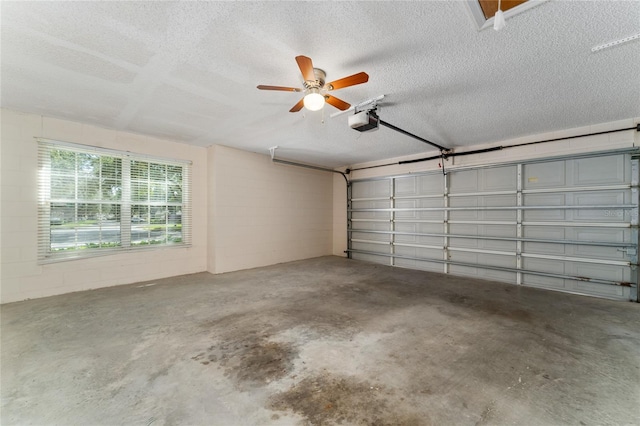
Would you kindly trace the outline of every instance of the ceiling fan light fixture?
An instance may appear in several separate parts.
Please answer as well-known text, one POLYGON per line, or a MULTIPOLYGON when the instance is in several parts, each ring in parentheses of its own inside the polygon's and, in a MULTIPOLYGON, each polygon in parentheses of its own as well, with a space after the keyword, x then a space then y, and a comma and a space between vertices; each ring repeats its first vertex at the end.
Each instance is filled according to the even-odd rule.
POLYGON ((317 111, 323 108, 325 101, 325 97, 319 93, 319 89, 315 88, 311 88, 305 96, 303 101, 305 108, 311 111, 317 111))

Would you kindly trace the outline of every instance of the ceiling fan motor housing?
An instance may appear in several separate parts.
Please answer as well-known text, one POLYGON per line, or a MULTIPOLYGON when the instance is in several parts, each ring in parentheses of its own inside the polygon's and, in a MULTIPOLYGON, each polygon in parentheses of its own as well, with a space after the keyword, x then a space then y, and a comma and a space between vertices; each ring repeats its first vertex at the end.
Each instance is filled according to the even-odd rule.
POLYGON ((313 70, 316 79, 312 81, 313 80, 307 80, 302 83, 306 89, 316 88, 320 89, 324 88, 326 79, 326 74, 323 70, 318 68, 314 68, 313 70))

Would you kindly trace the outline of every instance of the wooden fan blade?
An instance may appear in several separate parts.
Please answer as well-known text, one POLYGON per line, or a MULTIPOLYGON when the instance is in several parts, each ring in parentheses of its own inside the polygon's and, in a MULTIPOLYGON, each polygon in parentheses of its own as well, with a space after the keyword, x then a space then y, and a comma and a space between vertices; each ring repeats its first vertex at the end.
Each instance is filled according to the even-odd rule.
POLYGON ((300 111, 303 108, 304 104, 304 98, 301 98, 299 102, 292 107, 289 112, 296 112, 300 111))
POLYGON ((343 111, 347 109, 351 106, 350 104, 328 94, 325 98, 327 103, 343 111))
POLYGON ((328 90, 335 90, 355 85, 364 83, 368 81, 369 77, 365 72, 362 72, 355 74, 329 83, 324 87, 328 90))
POLYGON ((311 58, 302 55, 295 58, 298 65, 305 81, 315 81, 316 79, 311 58))
POLYGON ((287 91, 298 92, 302 91, 302 89, 289 87, 276 86, 264 85, 258 85, 257 88, 261 90, 266 90, 287 91))

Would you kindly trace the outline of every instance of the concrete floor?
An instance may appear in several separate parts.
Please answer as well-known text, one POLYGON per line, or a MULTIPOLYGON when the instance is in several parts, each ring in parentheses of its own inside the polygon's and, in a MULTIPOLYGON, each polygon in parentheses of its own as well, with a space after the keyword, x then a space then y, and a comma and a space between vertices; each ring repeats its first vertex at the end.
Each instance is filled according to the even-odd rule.
POLYGON ((84 425, 123 424, 152 426, 178 424, 208 425, 363 424, 379 425, 568 424, 640 424, 640 304, 615 302, 484 281, 388 267, 334 257, 327 257, 214 276, 204 273, 10 304, 1 307, 1 424, 84 425))

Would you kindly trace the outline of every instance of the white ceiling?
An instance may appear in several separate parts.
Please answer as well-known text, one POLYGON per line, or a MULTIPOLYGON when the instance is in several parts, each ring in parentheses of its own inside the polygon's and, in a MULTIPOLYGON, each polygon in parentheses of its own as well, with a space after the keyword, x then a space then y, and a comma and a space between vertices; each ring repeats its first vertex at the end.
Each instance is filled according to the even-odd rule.
POLYGON ((327 72, 328 82, 363 70, 371 76, 368 83, 332 92, 352 105, 381 94, 386 95, 379 114, 384 121, 447 147, 467 147, 526 135, 640 116, 640 39, 592 54, 591 47, 640 32, 640 3, 636 1, 550 1, 508 19, 504 31, 477 30, 463 1, 383 2, 47 2, 1 2, 1 106, 204 146, 219 144, 267 154, 270 146, 279 145, 278 156, 332 167, 437 150, 421 142, 386 128, 363 134, 348 128, 346 115, 328 118, 335 109, 327 105, 324 112, 287 112, 302 97, 300 93, 256 90, 256 84, 301 86, 301 76, 294 56, 306 55, 327 72))

